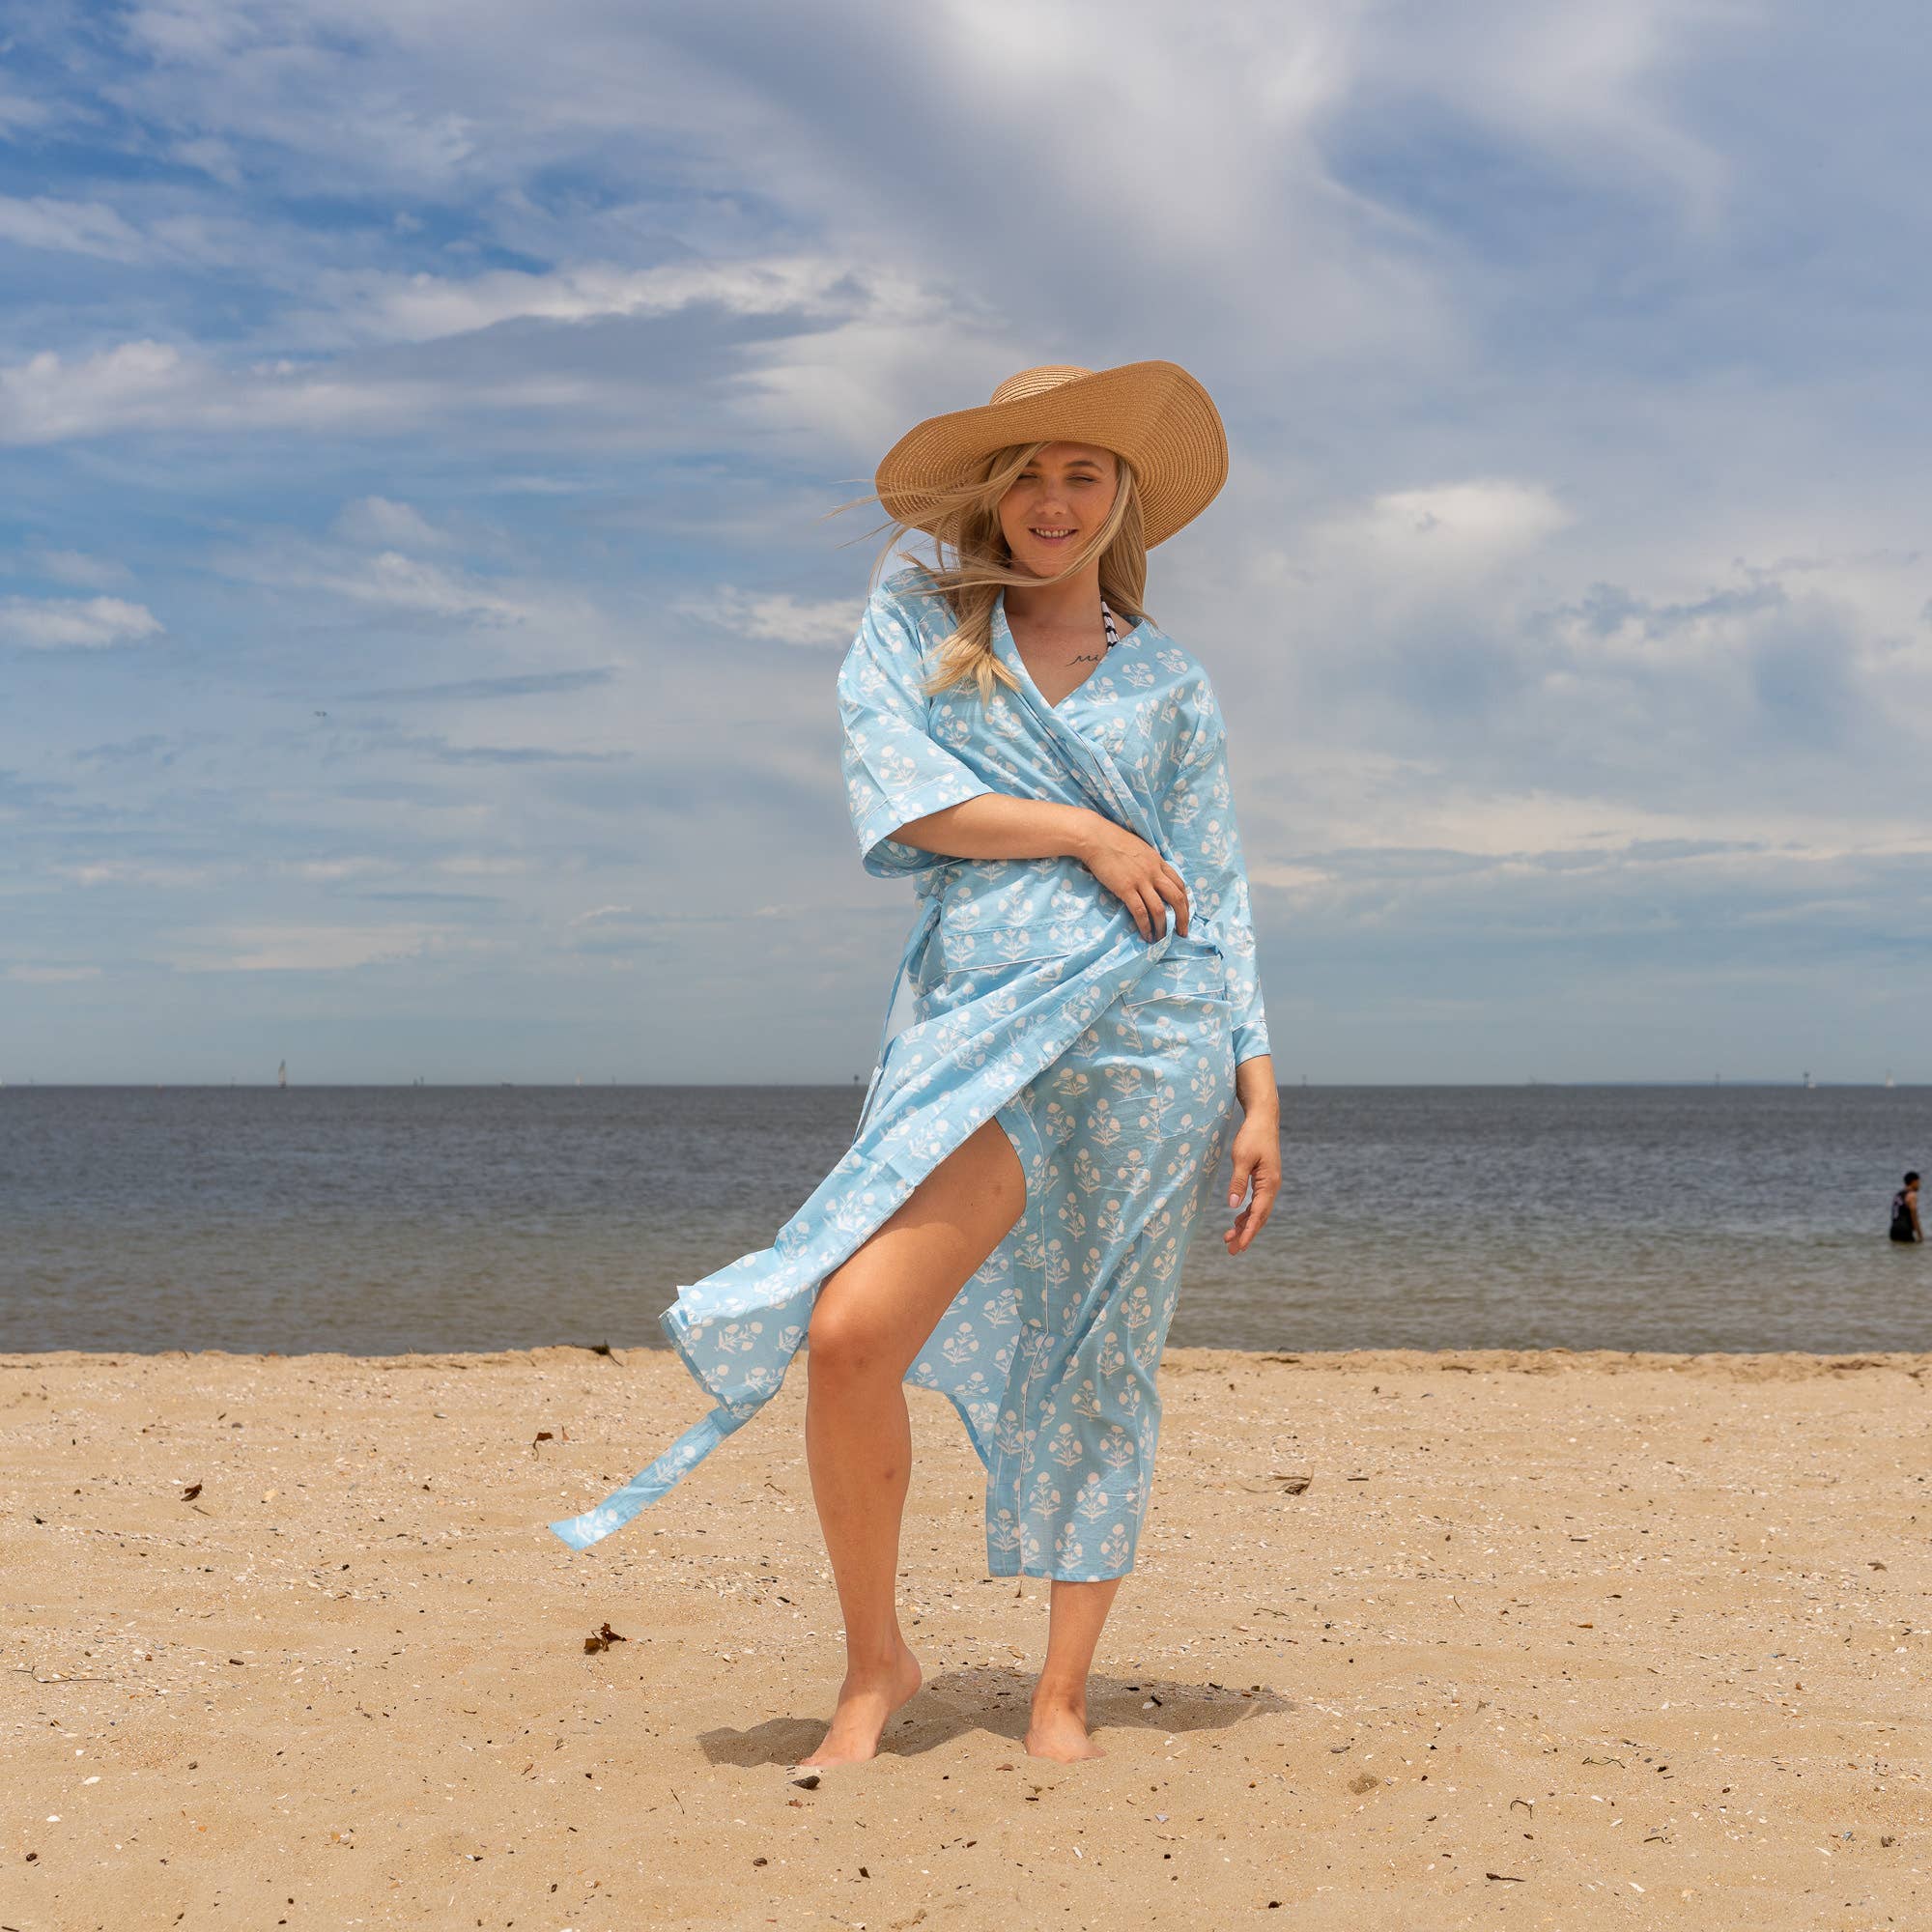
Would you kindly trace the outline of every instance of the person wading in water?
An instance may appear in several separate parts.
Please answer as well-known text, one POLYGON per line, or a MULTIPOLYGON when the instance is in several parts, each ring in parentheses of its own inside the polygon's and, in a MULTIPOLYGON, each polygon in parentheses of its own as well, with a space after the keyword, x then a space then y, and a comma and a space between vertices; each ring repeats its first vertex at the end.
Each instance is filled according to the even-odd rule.
POLYGON ((1904 1175, 1904 1184, 1891 1200, 1890 1239, 1899 1242, 1923 1241, 1923 1233, 1918 1214, 1918 1200, 1920 1176, 1915 1170, 1904 1175))

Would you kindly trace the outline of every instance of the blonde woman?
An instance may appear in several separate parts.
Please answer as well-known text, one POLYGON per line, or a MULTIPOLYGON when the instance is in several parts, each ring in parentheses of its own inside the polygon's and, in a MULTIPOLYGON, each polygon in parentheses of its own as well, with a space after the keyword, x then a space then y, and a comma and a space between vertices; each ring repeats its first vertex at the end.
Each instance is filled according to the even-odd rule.
POLYGON ((912 1021, 882 1048, 851 1148, 772 1245, 688 1288, 660 1321, 717 1407, 648 1468, 594 1510, 550 1526, 579 1549, 620 1527, 764 1405, 801 1345, 808 1347, 807 1461, 844 1619, 847 1665, 832 1723, 807 1766, 864 1760, 922 1678, 895 1616, 896 1554, 912 1450, 904 1383, 945 1393, 984 1467, 987 1572, 1052 1578, 1046 1648, 1024 1744, 1061 1761, 1100 1754, 1086 1726, 1087 1679, 1102 1625, 1133 1559, 1149 1502, 1161 1408, 1155 1378, 1191 1237, 1232 1142, 1230 1254, 1245 1251, 1270 1215, 1280 1182, 1278 1106, 1222 714, 1201 661, 1156 625, 1145 603, 1146 553, 1201 513, 1226 479, 1226 437, 1208 392, 1177 364, 1145 361, 1099 372, 1057 365, 1020 372, 983 406, 927 419, 894 445, 875 481, 894 528, 934 538, 933 565, 913 561, 876 585, 838 678, 849 808, 866 870, 913 880, 922 907, 898 969, 912 981, 912 1021))

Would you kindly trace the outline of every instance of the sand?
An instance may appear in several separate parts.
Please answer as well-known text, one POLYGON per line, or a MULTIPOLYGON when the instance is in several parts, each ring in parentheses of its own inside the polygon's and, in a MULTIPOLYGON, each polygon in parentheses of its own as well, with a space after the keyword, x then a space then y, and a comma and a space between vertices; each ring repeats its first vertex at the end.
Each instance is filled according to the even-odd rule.
POLYGON ((668 1353, 554 1350, 462 1356, 0 1355, 0 1924, 18 1932, 223 1927, 958 1927, 1261 1925, 1430 1932, 1463 1926, 1921 1927, 1931 1922, 1932 1358, 1366 1351, 1294 1358, 1173 1350, 1152 1510, 1095 1662, 1091 1713, 1105 1757, 1067 1767, 1027 1757, 1020 1743, 1050 1586, 983 1577, 980 1470, 942 1399, 912 1395, 918 1460, 904 1540, 904 1624, 928 1680, 874 1760, 799 1786, 788 1769, 821 1738, 842 1655, 803 1456, 804 1363, 770 1407, 667 1498, 590 1552, 572 1553, 544 1527, 628 1477, 706 1406, 668 1353))

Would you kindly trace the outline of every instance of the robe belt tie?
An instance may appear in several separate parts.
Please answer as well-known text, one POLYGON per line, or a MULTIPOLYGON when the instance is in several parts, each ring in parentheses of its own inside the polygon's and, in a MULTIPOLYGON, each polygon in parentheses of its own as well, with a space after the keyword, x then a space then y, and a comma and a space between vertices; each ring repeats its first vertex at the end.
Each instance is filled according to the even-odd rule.
MULTIPOLYGON (((943 895, 943 875, 950 867, 934 867, 923 875, 917 889, 923 904, 905 944, 888 994, 877 1054, 853 1139, 856 1143, 867 1123, 888 1056, 891 1037, 891 1021, 901 982, 908 971, 919 972, 923 949, 930 941, 938 924, 943 895)), ((1176 929, 1170 910, 1168 929, 1149 947, 1150 959, 1158 959, 1164 952, 1211 952, 1226 956, 1220 939, 1211 930, 1183 938, 1176 929)))

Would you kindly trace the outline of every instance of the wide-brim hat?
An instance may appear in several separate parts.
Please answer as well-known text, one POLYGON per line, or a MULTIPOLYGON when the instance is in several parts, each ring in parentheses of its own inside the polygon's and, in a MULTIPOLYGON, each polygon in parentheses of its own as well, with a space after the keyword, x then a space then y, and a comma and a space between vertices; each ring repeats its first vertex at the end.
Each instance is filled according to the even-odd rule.
POLYGON ((1220 414, 1205 387, 1183 368, 1170 361, 1149 359, 1095 372, 1073 365, 1044 365, 1018 372, 997 386, 988 404, 926 418, 901 438, 879 464, 874 483, 884 511, 895 521, 933 534, 928 504, 932 492, 963 481, 975 460, 1004 446, 1044 440, 1070 440, 1101 445, 1127 459, 1137 477, 1147 545, 1150 549, 1191 522, 1216 496, 1226 479, 1229 452, 1220 414))

